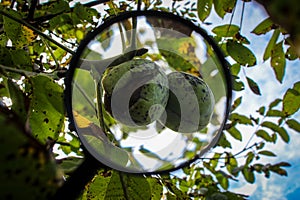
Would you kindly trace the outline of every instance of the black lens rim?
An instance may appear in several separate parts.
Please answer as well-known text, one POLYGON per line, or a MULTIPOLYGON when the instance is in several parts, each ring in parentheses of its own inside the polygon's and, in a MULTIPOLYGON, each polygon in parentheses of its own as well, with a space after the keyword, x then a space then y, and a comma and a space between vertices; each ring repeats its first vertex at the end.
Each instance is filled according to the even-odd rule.
MULTIPOLYGON (((118 15, 111 18, 107 20, 93 31, 88 33, 86 37, 82 40, 78 48, 75 53, 72 57, 69 68, 66 75, 65 82, 64 98, 68 118, 72 127, 76 127, 75 125, 76 123, 73 116, 72 101, 72 93, 73 87, 72 82, 76 67, 80 61, 80 58, 86 47, 98 34, 102 32, 113 24, 129 18, 144 16, 167 18, 171 19, 180 23, 185 24, 204 38, 213 49, 221 65, 226 85, 226 94, 227 98, 226 101, 225 114, 224 119, 217 134, 213 138, 209 145, 198 154, 194 158, 175 167, 171 169, 164 170, 158 171, 125 171, 123 172, 138 174, 159 174, 177 170, 187 166, 199 159, 208 150, 216 145, 222 135, 223 129, 229 116, 232 100, 232 83, 230 70, 224 55, 220 48, 212 38, 212 37, 207 34, 205 30, 198 26, 197 26, 191 21, 184 18, 165 11, 149 10, 143 11, 129 11, 123 12, 118 15)), ((101 163, 106 165, 107 162, 112 163, 109 161, 104 159, 103 161, 99 160, 96 155, 100 155, 93 150, 86 148, 87 152, 88 152, 96 159, 101 163)), ((84 147, 88 144, 86 140, 78 133, 79 138, 82 143, 84 147)), ((108 166, 113 168, 114 166, 108 166)))

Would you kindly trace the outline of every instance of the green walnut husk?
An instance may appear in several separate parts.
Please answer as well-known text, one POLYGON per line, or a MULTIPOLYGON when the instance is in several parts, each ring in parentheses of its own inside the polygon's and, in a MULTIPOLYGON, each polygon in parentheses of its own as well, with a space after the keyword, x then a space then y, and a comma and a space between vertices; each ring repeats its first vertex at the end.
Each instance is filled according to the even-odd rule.
POLYGON ((128 126, 142 126, 150 124, 159 118, 164 111, 168 98, 168 81, 167 77, 160 67, 153 62, 145 59, 135 59, 130 61, 126 62, 107 70, 103 76, 102 83, 104 90, 104 107, 116 120, 128 126))
POLYGON ((63 179, 61 171, 58 169, 54 160, 49 153, 45 146, 43 146, 36 140, 24 129, 23 124, 18 122, 18 118, 9 111, 5 114, 1 108, 0 111, 0 125, 1 129, 0 138, 0 195, 1 199, 50 199, 56 192, 62 183, 63 179))
POLYGON ((200 78, 193 75, 182 72, 173 72, 168 74, 169 88, 169 97, 168 102, 166 107, 166 111, 159 120, 163 125, 174 131, 184 133, 191 133, 199 131, 205 128, 208 124, 211 118, 214 108, 214 98, 213 94, 211 90, 205 82, 200 78))

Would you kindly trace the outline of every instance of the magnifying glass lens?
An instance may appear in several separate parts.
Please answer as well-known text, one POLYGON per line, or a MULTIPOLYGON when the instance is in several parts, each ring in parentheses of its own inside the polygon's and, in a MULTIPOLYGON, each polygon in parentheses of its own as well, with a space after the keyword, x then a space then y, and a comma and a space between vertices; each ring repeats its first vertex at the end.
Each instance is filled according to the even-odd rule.
POLYGON ((199 27, 186 20, 168 13, 153 11, 138 11, 122 14, 106 22, 87 36, 80 46, 70 67, 71 87, 66 89, 71 92, 69 111, 77 132, 85 148, 100 162, 115 169, 126 172, 139 173, 155 173, 173 170, 186 165, 202 156, 217 143, 228 115, 231 98, 230 76, 223 57, 217 46, 207 34, 199 27))

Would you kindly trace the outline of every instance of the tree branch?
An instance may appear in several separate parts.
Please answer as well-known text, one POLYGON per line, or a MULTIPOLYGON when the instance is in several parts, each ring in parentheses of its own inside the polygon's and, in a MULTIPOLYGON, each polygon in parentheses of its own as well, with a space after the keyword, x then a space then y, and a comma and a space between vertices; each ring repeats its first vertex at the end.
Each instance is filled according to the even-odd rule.
POLYGON ((38 3, 38 0, 32 0, 31 3, 30 9, 29 10, 28 19, 29 21, 33 20, 36 7, 38 3))

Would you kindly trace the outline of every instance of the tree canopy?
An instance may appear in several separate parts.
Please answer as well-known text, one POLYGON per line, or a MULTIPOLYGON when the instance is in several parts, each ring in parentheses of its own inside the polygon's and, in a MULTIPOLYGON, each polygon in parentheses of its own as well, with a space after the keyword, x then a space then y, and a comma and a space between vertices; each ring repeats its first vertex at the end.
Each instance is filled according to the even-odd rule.
MULTIPOLYGON (((247 199, 247 195, 233 193, 229 187, 231 182, 242 178, 249 183, 255 183, 257 174, 263 174, 267 179, 274 174, 287 176, 286 167, 292 166, 282 158, 282 162, 262 162, 261 157, 276 157, 276 152, 269 149, 267 144, 278 145, 279 140, 289 144, 291 131, 300 132, 300 124, 296 117, 300 104, 300 81, 295 79, 283 95, 252 110, 251 114, 243 112, 244 102, 242 91, 249 91, 254 95, 264 95, 261 85, 247 73, 249 69, 255 73, 262 73, 258 65, 259 61, 267 63, 274 72, 274 78, 270 77, 266 80, 285 84, 287 62, 299 62, 299 36, 297 10, 293 5, 299 5, 295 0, 283 8, 279 1, 264 1, 263 5, 268 12, 269 17, 259 22, 253 30, 244 30, 247 25, 243 23, 243 13, 250 6, 257 6, 256 2, 249 0, 222 0, 172 1, 168 7, 161 0, 123 1, 95 1, 51 0, 47 1, 29 0, 1 0, 0 5, 0 73, 0 147, 2 154, 0 158, 0 195, 8 199, 34 197, 41 199, 54 197, 57 191, 62 195, 72 196, 76 192, 69 188, 77 184, 81 187, 78 199, 206 199, 247 199), (231 111, 218 144, 206 155, 178 171, 152 175, 132 175, 113 170, 99 164, 89 172, 81 170, 90 168, 81 165, 85 159, 90 159, 83 150, 77 134, 69 125, 64 103, 64 79, 72 58, 80 43, 86 35, 107 20, 125 11, 135 10, 139 7, 143 10, 157 10, 173 13, 191 21, 198 26, 211 27, 210 35, 223 51, 231 73, 235 98, 232 103, 231 111), (252 49, 251 40, 244 35, 244 31, 259 36, 270 34, 269 40, 264 45, 263 55, 256 54, 252 49), (221 19, 228 16, 240 18, 240 24, 225 23, 218 26, 206 20, 215 13, 221 19), (87 173, 91 173, 91 179, 81 183, 75 182, 87 173), (234 151, 232 145, 243 140, 241 151, 234 151), (242 15, 235 14, 237 3, 242 3, 242 15), (288 21, 282 11, 287 9, 290 17, 288 21), (70 186, 63 187, 62 184, 71 182, 70 186), (59 157, 58 152, 62 152, 66 157, 59 157), (251 126, 251 133, 244 131, 251 126), (249 138, 243 134, 252 134, 249 138)), ((179 40, 173 43, 175 48, 187 51, 190 41, 179 40)), ((101 35, 102 47, 109 44, 108 35, 101 35)), ((195 73, 190 66, 183 63, 181 70, 195 73)), ((91 119, 83 118, 82 123, 89 128, 91 119)), ((153 60, 166 56, 162 51, 159 55, 151 55, 153 60)), ((180 61, 168 60, 169 63, 180 61)))

